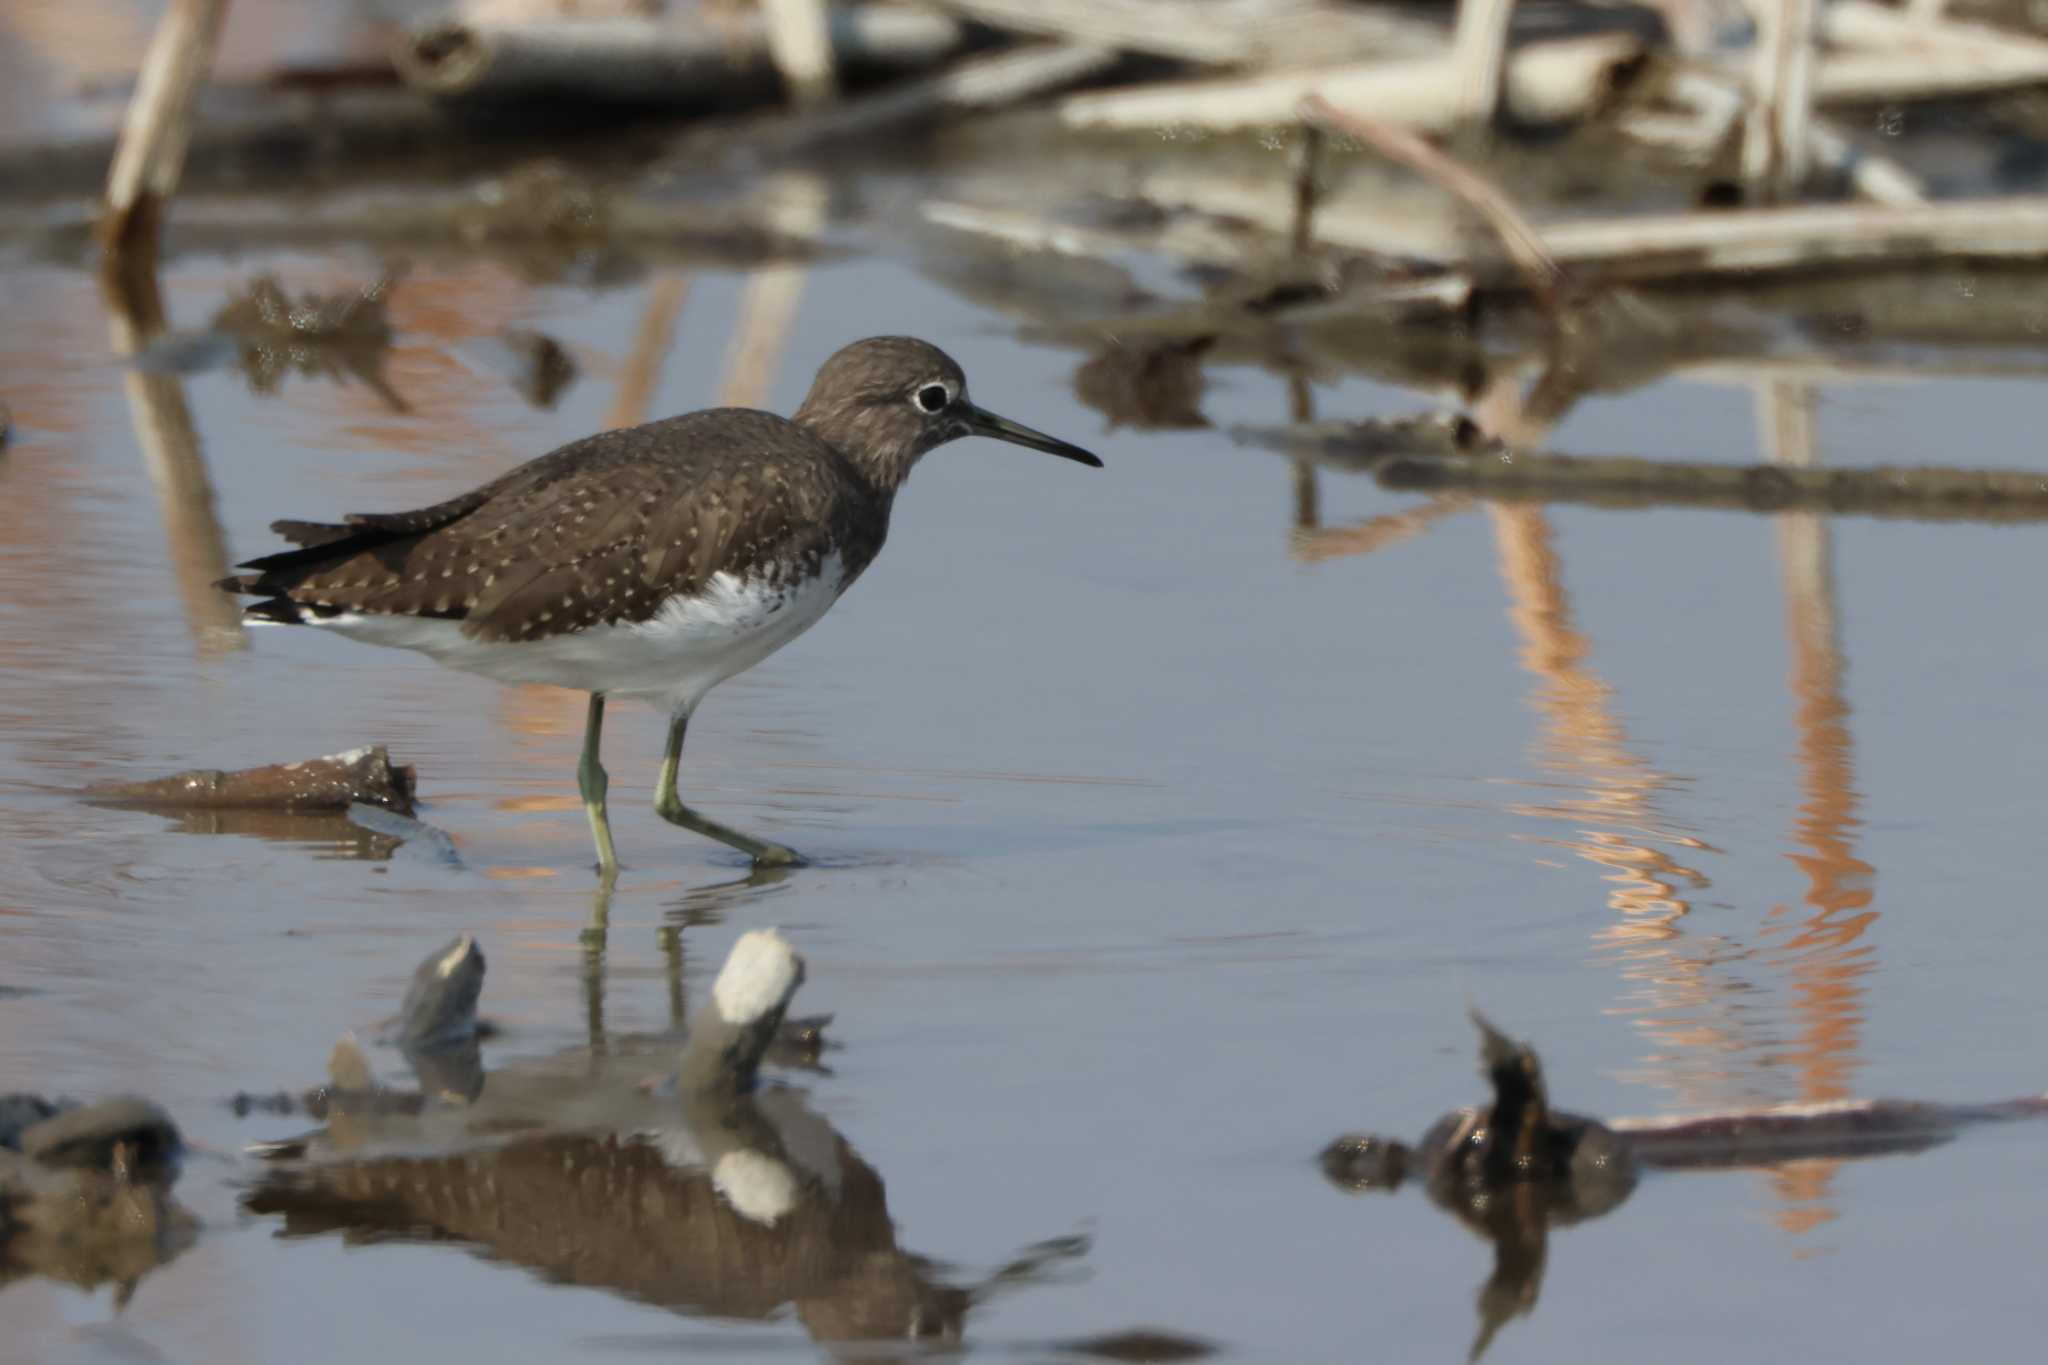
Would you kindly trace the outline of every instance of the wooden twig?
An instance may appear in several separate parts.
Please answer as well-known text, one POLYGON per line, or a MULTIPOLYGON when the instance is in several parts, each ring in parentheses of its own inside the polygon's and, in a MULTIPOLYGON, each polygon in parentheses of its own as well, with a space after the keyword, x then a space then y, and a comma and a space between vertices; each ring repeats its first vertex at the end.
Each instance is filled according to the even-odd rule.
MULTIPOLYGON (((1759 209, 1717 214, 1641 215, 1556 222, 1545 225, 1541 239, 1560 268, 1581 281, 1657 281, 1749 275, 1826 266, 1890 267, 1962 260, 2022 262, 2048 261, 2048 196, 2016 196, 1897 207, 1844 204, 1759 209)), ((1326 204, 1319 210, 1317 234, 1325 245, 1368 252, 1388 251, 1389 224, 1372 209, 1326 204)), ((1434 257, 1445 265, 1461 264, 1455 252, 1443 251, 1434 257)), ((1274 232, 1285 232, 1284 220, 1272 223, 1274 232)))
POLYGON ((1196 17, 1181 0, 938 0, 946 8, 1009 31, 1220 67, 1279 67, 1322 64, 1378 56, 1415 55, 1441 47, 1443 34, 1440 25, 1398 13, 1365 9, 1329 0, 1206 0, 1196 17))
MULTIPOLYGON (((775 81, 767 17, 751 13, 726 24, 619 18, 485 25, 456 20, 438 21, 404 34, 393 48, 393 62, 409 85, 441 97, 571 93, 591 100, 701 105, 762 89, 775 81)), ((861 6, 832 11, 827 28, 831 58, 836 64, 919 68, 934 64, 957 47, 963 34, 958 21, 929 11, 881 6, 861 6)))
POLYGON ((1946 20, 1925 20, 1864 0, 1836 0, 1821 12, 1820 33, 1835 50, 1822 60, 1816 73, 1815 96, 1821 103, 1922 99, 2048 84, 2048 43, 2027 34, 1946 20))
MULTIPOLYGON (((2048 197, 2016 197, 1907 206, 1831 205, 1754 210, 1735 213, 1631 217, 1552 223, 1543 236, 1553 255, 1566 269, 1612 279, 1669 279, 1750 273, 1827 265, 1899 265, 1959 259, 2021 261, 2048 260, 2048 197)), ((1324 240, 1332 240, 1333 225, 1325 214, 1324 240)))
POLYGON ((1830 43, 1849 48, 1867 47, 1888 48, 1902 46, 1919 53, 1947 50, 1991 58, 2000 53, 2023 52, 2038 56, 2048 53, 2048 41, 2023 31, 1957 20, 1902 9, 1868 0, 1833 0, 1821 14, 1820 33, 1830 43))
POLYGON ((228 0, 174 0, 159 22, 143 63, 108 176, 101 240, 114 247, 130 245, 143 235, 151 236, 163 202, 174 193, 190 136, 193 107, 209 71, 228 0))
POLYGON ((1751 103, 1745 125, 1742 161, 1743 178, 1770 198, 1780 197, 1803 185, 1809 169, 1809 125, 1812 109, 1816 11, 1816 0, 1755 0, 1754 14, 1761 33, 1752 76, 1751 103))
POLYGON ((1590 457, 1498 451, 1492 453, 1392 458, 1377 473, 1382 486, 1407 491, 1456 489, 1489 499, 1572 503, 1611 507, 1671 505, 1770 513, 1805 511, 1936 521, 2034 522, 2048 520, 2048 479, 2035 472, 1959 469, 1950 466, 1835 468, 1774 464, 1745 466, 1623 457, 1590 457))
POLYGON ((1486 222, 1503 249, 1536 296, 1553 312, 1558 308, 1565 275, 1534 228, 1499 187, 1409 130, 1352 114, 1315 95, 1303 100, 1299 111, 1306 120, 1358 138, 1458 197, 1486 222))
POLYGON ((1468 121, 1490 123, 1496 118, 1504 98, 1503 84, 1506 68, 1508 31, 1513 12, 1513 0, 1459 0, 1453 42, 1454 58, 1461 71, 1461 112, 1468 121))
MULTIPOLYGON (((1284 71, 1250 77, 1181 82, 1070 96, 1059 105, 1060 121, 1072 128, 1194 127, 1223 130, 1289 125, 1301 100, 1316 93, 1357 115, 1429 130, 1447 130, 1462 121, 1464 72, 1454 57, 1433 57, 1284 71)), ((1618 70, 1643 50, 1637 39, 1623 34, 1534 43, 1518 49, 1509 58, 1504 107, 1507 114, 1528 123, 1556 123, 1578 119, 1602 104, 1612 92, 1618 70)))
POLYGON ((1134 251, 1154 253, 1183 262, 1242 268, 1257 246, 1242 233, 1229 231, 1210 220, 1193 216, 1140 226, 1085 226, 1064 222, 1042 213, 948 200, 927 200, 919 206, 920 216, 938 227, 991 239, 1016 252, 1039 252, 1104 261, 1134 251))
POLYGON ((1957 354, 1931 348, 1915 348, 1903 359, 1873 359, 1816 352, 1682 360, 1673 365, 1671 373, 1687 381, 1732 385, 1748 388, 1770 381, 1798 381, 1835 387, 1845 385, 1915 385, 1947 379, 2048 381, 2048 358, 2033 350, 2007 356, 1969 348, 1957 354))
POLYGON ((1306 256, 1314 246, 1313 218, 1319 190, 1318 181, 1321 166, 1324 137, 1321 127, 1312 119, 1305 119, 1295 149, 1295 171, 1294 214, 1291 245, 1296 256, 1306 256))
POLYGON ((930 77, 900 83, 880 93, 850 100, 749 136, 743 145, 755 155, 789 155, 849 139, 871 137, 883 131, 922 123, 960 112, 1008 107, 1084 81, 1112 67, 1119 58, 1112 49, 1076 45, 1050 44, 1019 49, 960 63, 930 77))
POLYGON ((1479 434, 1464 422, 1397 420, 1266 428, 1242 425, 1231 429, 1237 440, 1340 469, 1374 473, 1385 487, 1404 491, 1461 492, 1496 500, 1576 503, 1615 507, 1678 505, 1773 513, 1796 510, 1942 521, 2030 522, 2048 520, 2048 476, 2035 471, 1970 469, 1947 466, 1836 468, 1780 463, 1749 465, 1612 456, 1577 456, 1521 450, 1479 434))
POLYGON ((838 86, 827 9, 824 0, 761 0, 768 50, 798 106, 812 106, 828 103, 836 98, 838 86))

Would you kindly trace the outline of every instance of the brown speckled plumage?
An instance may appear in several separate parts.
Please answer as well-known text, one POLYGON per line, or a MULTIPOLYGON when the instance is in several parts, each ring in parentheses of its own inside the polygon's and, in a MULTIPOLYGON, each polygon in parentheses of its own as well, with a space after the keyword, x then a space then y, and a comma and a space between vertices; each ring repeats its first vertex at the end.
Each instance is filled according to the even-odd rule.
POLYGON ((341 526, 280 522, 273 528, 304 547, 252 561, 233 588, 267 596, 251 612, 297 619, 300 610, 420 615, 464 620, 466 635, 495 640, 539 639, 604 623, 645 621, 672 595, 695 593, 720 570, 743 576, 814 571, 823 555, 837 550, 852 575, 869 564, 884 542, 893 488, 877 487, 822 441, 786 419, 747 409, 716 409, 601 434, 570 444, 467 494, 410 513, 350 515, 341 526))
POLYGON ((221 587, 262 598, 247 609, 254 618, 285 622, 346 612, 460 619, 465 634, 481 640, 536 640, 602 624, 647 621, 673 596, 695 594, 718 572, 774 578, 814 573, 825 554, 838 553, 850 583, 882 547, 894 493, 922 453, 969 428, 919 412, 910 401, 917 384, 938 381, 963 394, 960 367, 935 348, 910 338, 877 338, 845 348, 828 361, 794 420, 748 409, 713 409, 583 438, 472 491, 412 512, 350 514, 339 524, 279 520, 271 529, 301 547, 251 561, 221 587))

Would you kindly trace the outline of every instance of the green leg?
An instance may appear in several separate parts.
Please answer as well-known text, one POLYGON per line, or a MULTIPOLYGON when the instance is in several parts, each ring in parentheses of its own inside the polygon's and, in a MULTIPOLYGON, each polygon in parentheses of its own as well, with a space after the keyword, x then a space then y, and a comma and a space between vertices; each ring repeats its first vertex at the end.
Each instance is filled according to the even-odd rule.
POLYGON ((687 716, 679 716, 672 720, 654 801, 656 813, 669 822, 723 843, 745 853, 759 866, 797 866, 804 862, 800 856, 785 846, 755 839, 700 814, 681 802, 676 791, 677 774, 687 726, 687 716))
POLYGON ((599 760, 604 706, 603 693, 592 693, 589 702, 584 745, 578 771, 579 786, 599 858, 598 869, 601 876, 608 880, 617 876, 618 866, 606 810, 607 776, 599 760))

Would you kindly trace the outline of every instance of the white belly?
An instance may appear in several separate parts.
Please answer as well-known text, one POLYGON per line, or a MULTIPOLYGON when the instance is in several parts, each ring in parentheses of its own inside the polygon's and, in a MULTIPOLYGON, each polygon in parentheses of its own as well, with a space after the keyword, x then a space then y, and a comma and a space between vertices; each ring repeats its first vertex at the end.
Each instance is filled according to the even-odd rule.
POLYGON ((646 622, 593 627, 572 634, 519 642, 477 640, 464 636, 457 620, 354 613, 306 622, 368 643, 416 650, 449 667, 511 683, 537 683, 652 700, 685 714, 716 684, 757 664, 819 620, 845 587, 842 561, 835 555, 825 558, 818 576, 778 588, 762 578, 744 579, 717 573, 699 595, 671 598, 646 622))

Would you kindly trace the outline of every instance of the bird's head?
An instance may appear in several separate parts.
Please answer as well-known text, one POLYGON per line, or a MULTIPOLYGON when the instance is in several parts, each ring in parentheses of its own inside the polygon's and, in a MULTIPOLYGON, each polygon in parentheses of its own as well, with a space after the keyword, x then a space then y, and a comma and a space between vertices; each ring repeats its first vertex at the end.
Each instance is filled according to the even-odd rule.
POLYGON ((1004 418, 976 405, 968 395, 966 378, 959 365, 938 348, 912 337, 875 337, 839 349, 821 368, 794 420, 838 450, 879 487, 891 490, 899 486, 919 457, 938 446, 966 436, 984 436, 1065 457, 1096 468, 1103 462, 1089 451, 1004 418))

